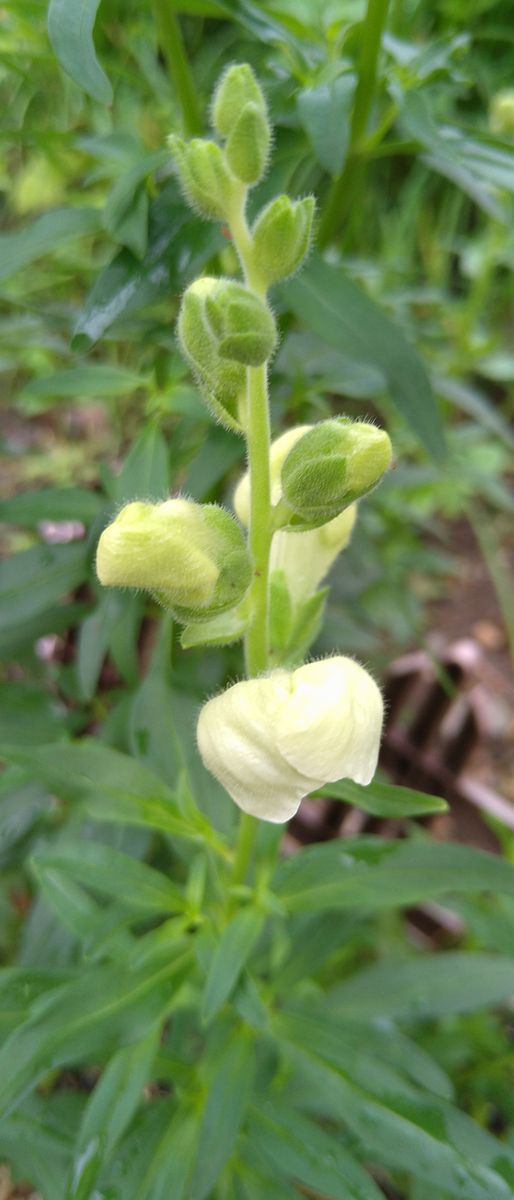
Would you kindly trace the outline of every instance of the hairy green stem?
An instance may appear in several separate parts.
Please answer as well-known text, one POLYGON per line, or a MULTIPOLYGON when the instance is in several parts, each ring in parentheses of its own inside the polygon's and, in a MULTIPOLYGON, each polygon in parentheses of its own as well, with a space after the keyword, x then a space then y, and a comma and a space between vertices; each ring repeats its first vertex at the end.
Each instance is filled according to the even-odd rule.
POLYGON ((233 864, 231 881, 233 885, 245 884, 253 852, 259 824, 257 819, 246 813, 241 811, 238 829, 238 837, 233 864))
POLYGON ((247 369, 248 420, 248 452, 251 494, 250 511, 249 545, 254 571, 250 600, 251 608, 251 623, 245 639, 245 648, 247 671, 250 676, 258 674, 268 668, 269 616, 269 563, 272 535, 270 481, 270 436, 267 385, 267 367, 265 363, 259 367, 247 369))
POLYGON ((319 230, 318 243, 323 246, 330 242, 339 229, 355 202, 362 179, 362 164, 356 173, 362 141, 366 133, 369 115, 376 88, 379 55, 382 35, 387 17, 389 0, 368 0, 366 15, 362 26, 358 76, 352 119, 348 154, 342 173, 334 182, 330 191, 319 230))
POLYGON ((160 44, 166 59, 171 78, 177 94, 181 109, 184 132, 187 136, 194 136, 201 133, 203 127, 195 82, 192 76, 178 20, 168 0, 153 0, 160 44))
MULTIPOLYGON (((250 480, 250 508, 249 547, 253 565, 253 579, 250 591, 250 625, 245 637, 245 658, 247 674, 251 677, 259 674, 269 667, 269 564, 273 528, 271 502, 270 453, 270 426, 267 375, 267 363, 261 366, 247 369, 247 446, 250 480)), ((230 228, 234 244, 239 257, 247 285, 265 301, 266 291, 259 277, 258 269, 254 261, 251 235, 245 217, 246 190, 242 190, 239 204, 230 215, 230 228)), ((248 871, 260 823, 254 818, 243 813, 241 817, 233 873, 234 882, 244 882, 248 871)))

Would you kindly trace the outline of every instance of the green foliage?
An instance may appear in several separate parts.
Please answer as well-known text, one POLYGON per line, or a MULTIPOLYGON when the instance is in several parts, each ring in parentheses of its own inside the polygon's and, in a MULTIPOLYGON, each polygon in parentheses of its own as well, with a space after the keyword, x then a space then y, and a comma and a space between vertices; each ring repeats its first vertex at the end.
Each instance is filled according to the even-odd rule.
POLYGON ((237 276, 232 244, 202 216, 226 220, 227 173, 218 144, 188 150, 220 68, 249 58, 223 77, 211 114, 238 185, 254 184, 268 163, 268 110, 275 124, 275 152, 250 213, 256 260, 268 284, 295 273, 307 253, 316 196, 318 250, 298 278, 275 289, 281 336, 272 405, 275 428, 333 418, 343 408, 353 417, 388 421, 399 469, 363 507, 330 600, 325 589, 295 608, 277 572, 272 632, 278 660, 293 665, 319 635, 324 606, 328 619, 319 646, 384 662, 384 648, 413 643, 423 630, 423 603, 410 582, 424 577, 433 589, 451 566, 440 521, 472 515, 488 538, 495 517, 493 569, 499 579, 503 532, 510 520, 511 387, 514 373, 505 317, 512 297, 513 147, 498 97, 512 82, 512 44, 506 0, 483 0, 468 30, 469 7, 457 0, 390 8, 385 31, 371 17, 384 7, 192 2, 179 5, 51 0, 45 32, 40 5, 24 0, 5 8, 1 40, 5 201, 0 242, 0 364, 13 419, 4 438, 6 469, 0 508, 8 553, 0 579, 0 646, 7 666, 1 682, 0 883, 0 1160, 51 1200, 255 1200, 299 1197, 508 1200, 514 1188, 511 1056, 505 1008, 513 992, 514 868, 511 861, 473 848, 428 841, 412 819, 444 808, 441 800, 381 781, 364 788, 341 779, 322 794, 405 825, 397 841, 365 836, 308 847, 272 867, 275 830, 263 827, 253 855, 235 842, 233 805, 198 761, 193 730, 201 698, 242 673, 237 643, 249 625, 244 606, 177 634, 150 597, 99 591, 92 565, 101 531, 130 500, 160 503, 179 490, 196 502, 225 502, 244 467, 242 443, 213 425, 213 414, 235 428, 243 370, 221 396, 209 361, 196 374, 217 403, 205 408, 182 361, 173 332, 181 297, 198 274, 237 276), (404 912, 417 903, 442 903, 464 923, 464 933, 433 954, 413 943, 404 912), (183 187, 203 215, 193 216, 183 201, 165 143, 170 131, 183 187), (261 149, 248 155, 247 125, 261 149), (50 542, 54 523, 69 544, 50 542))

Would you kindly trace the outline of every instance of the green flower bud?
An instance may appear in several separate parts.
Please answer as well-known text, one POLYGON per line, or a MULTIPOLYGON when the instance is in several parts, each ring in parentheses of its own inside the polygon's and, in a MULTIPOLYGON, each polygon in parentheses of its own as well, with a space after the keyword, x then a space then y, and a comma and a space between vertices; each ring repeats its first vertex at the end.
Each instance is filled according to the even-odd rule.
POLYGON ((226 160, 231 171, 239 180, 248 185, 255 185, 264 174, 267 164, 271 138, 271 130, 265 114, 255 103, 249 102, 244 106, 237 120, 232 126, 225 148, 226 160))
POLYGON ((256 295, 242 284, 229 280, 220 279, 205 295, 205 307, 206 317, 213 335, 216 340, 217 351, 221 358, 236 362, 246 366, 256 367, 262 364, 271 354, 276 346, 277 334, 274 319, 267 305, 256 295))
POLYGON ((281 195, 271 202, 261 213, 257 219, 252 230, 255 261, 264 280, 270 284, 288 277, 298 270, 309 250, 315 206, 314 197, 307 197, 294 203, 285 195, 281 195))
POLYGON ((212 104, 212 123, 217 133, 224 137, 228 136, 238 120, 243 109, 248 103, 253 103, 266 118, 266 104, 264 96, 259 84, 249 64, 237 64, 228 68, 221 78, 214 93, 212 104))
POLYGON ((168 141, 176 166, 181 189, 188 203, 204 217, 215 220, 226 220, 235 188, 239 186, 228 170, 221 149, 213 142, 201 138, 186 142, 176 135, 170 135, 168 141))
POLYGON ((391 442, 386 432, 369 423, 351 421, 347 418, 339 418, 318 423, 292 447, 283 464, 281 475, 283 496, 301 522, 315 527, 332 519, 345 508, 374 488, 391 464, 392 452, 391 442))
POLYGON ((506 134, 514 135, 514 89, 504 89, 494 95, 491 101, 490 110, 490 124, 493 132, 501 135, 506 134))
POLYGON ((106 586, 128 586, 147 590, 181 621, 206 620, 239 604, 247 590, 251 579, 251 566, 242 530, 231 515, 216 505, 201 505, 179 497, 160 504, 133 502, 123 508, 112 523, 103 531, 98 545, 96 567, 100 582, 106 586))
POLYGON ((241 431, 240 414, 245 403, 246 383, 246 373, 243 365, 219 356, 218 342, 206 313, 206 299, 216 288, 219 281, 209 277, 204 277, 194 282, 184 294, 178 320, 178 334, 182 349, 192 368, 208 405, 221 422, 230 428, 241 431))

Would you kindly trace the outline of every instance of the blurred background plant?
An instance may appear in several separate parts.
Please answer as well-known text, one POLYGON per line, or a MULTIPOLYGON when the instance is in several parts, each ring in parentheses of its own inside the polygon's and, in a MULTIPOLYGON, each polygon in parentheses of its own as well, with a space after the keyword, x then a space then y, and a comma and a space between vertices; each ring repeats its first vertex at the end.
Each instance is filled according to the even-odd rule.
MULTIPOLYGON (((169 626, 142 597, 100 592, 93 570, 95 546, 105 521, 121 503, 136 497, 158 500, 179 489, 197 500, 228 500, 243 467, 241 443, 211 420, 177 348, 175 324, 181 293, 200 272, 236 273, 235 256, 224 231, 193 217, 181 198, 165 146, 170 130, 189 136, 203 132, 207 102, 223 64, 248 60, 264 84, 276 130, 272 169, 254 194, 257 206, 283 188, 293 197, 313 192, 318 201, 317 247, 304 273, 272 294, 282 334, 271 391, 274 431, 339 413, 375 418, 390 431, 398 460, 394 476, 363 506, 351 545, 336 573, 319 650, 358 654, 380 671, 401 651, 467 632, 491 616, 503 663, 514 646, 512 591, 513 308, 514 38, 510 0, 480 0, 471 7, 462 0, 351 0, 183 1, 105 0, 85 5, 79 22, 72 2, 51 0, 47 29, 45 0, 6 0, 0 11, 1 176, 0 295, 0 367, 3 383, 2 548, 7 558, 0 593, 0 649, 7 664, 0 685, 0 742, 27 748, 91 732, 102 746, 128 753, 172 783, 194 756, 190 726, 200 698, 240 672, 239 649, 184 652, 169 626), (170 739, 168 711, 173 707, 177 733, 170 739)), ((75 816, 51 797, 50 776, 20 758, 1 777, 0 826, 4 872, 0 890, 0 950, 5 962, 34 971, 82 962, 78 933, 60 923, 71 895, 58 897, 50 868, 37 870, 39 893, 26 863, 42 840, 76 832, 75 816)), ((454 1079, 459 1101, 481 1124, 514 1139, 508 1022, 493 1013, 461 1017, 468 991, 463 982, 460 1000, 427 1000, 418 1040, 454 1079)), ((368 961, 412 954, 412 930, 401 914, 359 922, 341 950, 335 946, 323 987, 368 961)), ((439 944, 512 954, 513 901, 467 900, 439 944)), ((61 1186, 44 1168, 44 1146, 71 1138, 80 1103, 63 1121, 59 1094, 29 1166, 9 1133, 2 1154, 55 1200, 61 1186)), ((233 811, 194 766, 203 809, 218 829, 229 829, 233 811)), ((128 826, 112 843, 130 855, 165 863, 170 854, 128 826)), ((434 1190, 406 1170, 381 1181, 386 1196, 425 1200, 434 1190)), ((512 834, 492 822, 503 852, 512 861, 512 834)), ((405 1013, 393 996, 386 1017, 405 1013)))

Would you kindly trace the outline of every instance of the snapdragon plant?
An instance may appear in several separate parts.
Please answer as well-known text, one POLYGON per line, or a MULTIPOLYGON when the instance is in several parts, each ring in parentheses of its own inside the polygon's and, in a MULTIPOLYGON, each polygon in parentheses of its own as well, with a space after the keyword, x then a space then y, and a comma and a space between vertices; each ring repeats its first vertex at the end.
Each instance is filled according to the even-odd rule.
POLYGON ((179 182, 188 203, 205 218, 225 222, 237 254, 243 279, 203 277, 192 283, 183 297, 178 322, 179 340, 208 405, 219 420, 246 440, 248 472, 238 486, 233 502, 240 524, 220 506, 195 504, 183 496, 154 506, 137 500, 125 506, 100 539, 96 563, 103 584, 145 587, 185 625, 183 645, 222 644, 243 638, 247 677, 204 705, 198 724, 198 746, 204 762, 243 810, 235 871, 244 882, 258 817, 278 824, 293 816, 303 796, 343 777, 368 785, 376 768, 383 712, 380 690, 366 671, 351 659, 340 657, 300 665, 318 631, 326 592, 317 587, 351 535, 358 501, 377 485, 392 461, 389 435, 374 425, 338 416, 315 425, 290 429, 271 444, 268 370, 278 339, 276 321, 268 300, 268 288, 299 270, 310 249, 315 201, 309 196, 292 203, 286 194, 271 200, 249 227, 246 213, 248 194, 266 172, 272 136, 264 95, 249 65, 231 66, 221 78, 212 100, 212 123, 219 140, 169 138, 179 182))
POLYGON ((266 170, 272 136, 263 92, 249 66, 235 65, 223 76, 213 97, 212 120, 217 140, 171 140, 178 180, 186 198, 204 217, 227 226, 241 266, 241 279, 201 277, 184 292, 178 322, 179 340, 213 415, 247 443, 248 469, 234 489, 233 511, 178 495, 154 503, 140 492, 122 506, 98 538, 97 574, 106 587, 143 590, 166 612, 146 677, 130 701, 132 756, 106 720, 101 737, 4 748, 7 782, 28 806, 51 802, 43 835, 34 841, 30 867, 39 892, 17 964, 0 972, 0 1155, 52 1200, 292 1200, 301 1196, 330 1200, 447 1200, 510 1200, 514 1183, 514 1151, 453 1106, 452 1085, 440 1062, 410 1037, 413 1020, 463 1012, 475 1002, 496 1003, 513 991, 512 959, 506 954, 460 953, 367 962, 374 924, 389 921, 394 908, 485 889, 514 894, 512 864, 468 847, 432 843, 417 832, 410 838, 347 837, 278 857, 280 829, 306 795, 326 794, 377 814, 403 817, 441 810, 438 799, 373 781, 384 709, 379 688, 367 670, 350 657, 307 658, 322 621, 327 573, 350 540, 361 502, 391 465, 391 445, 385 431, 343 416, 271 433, 267 374, 280 335, 267 290, 301 268, 312 237, 313 199, 274 198, 248 227, 246 198, 266 170), (243 642, 246 676, 204 702, 197 717, 197 757, 182 754, 179 769, 158 768, 174 735, 166 675, 172 621, 181 624, 184 649, 243 642), (207 780, 212 809, 227 791, 242 811, 237 831, 207 818, 198 797, 207 780), (144 755, 152 724, 138 723, 151 692, 160 756, 144 755))

